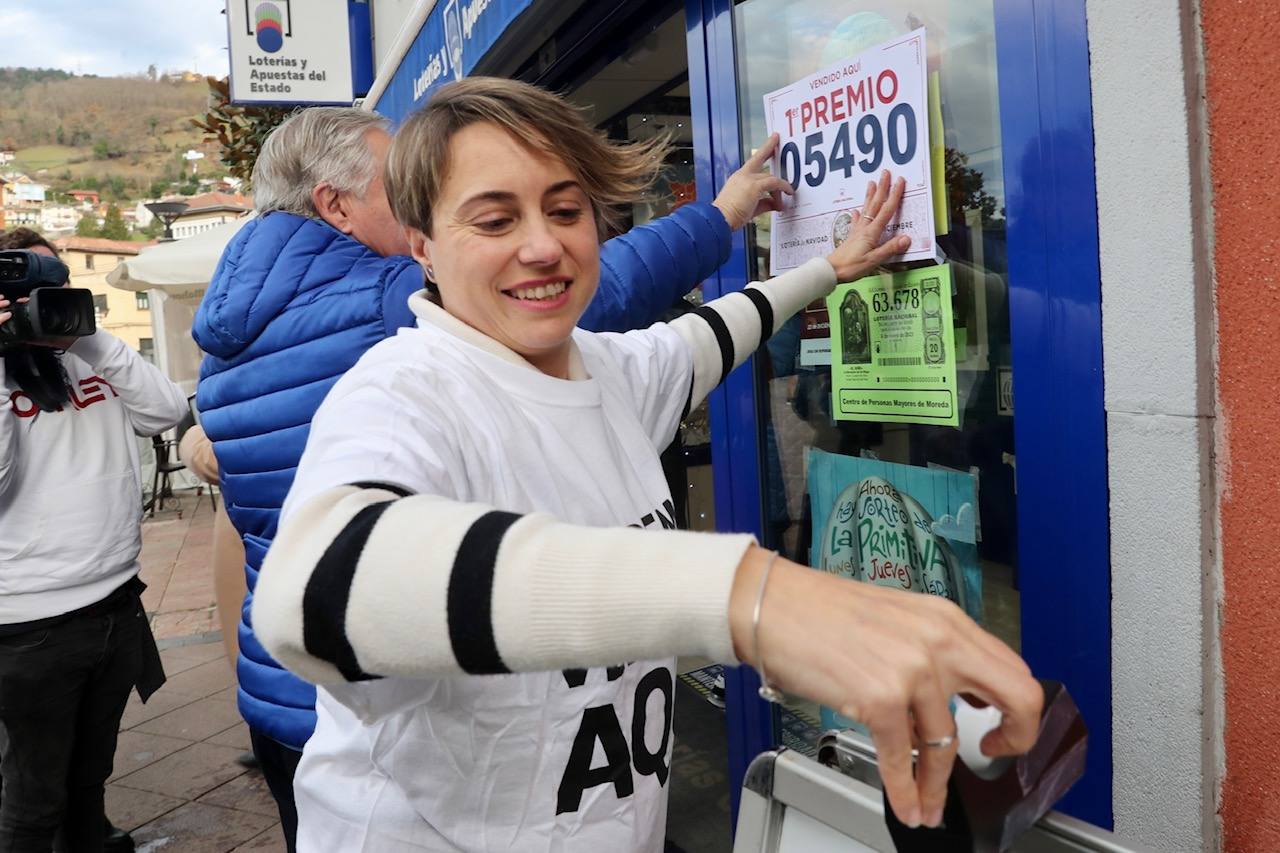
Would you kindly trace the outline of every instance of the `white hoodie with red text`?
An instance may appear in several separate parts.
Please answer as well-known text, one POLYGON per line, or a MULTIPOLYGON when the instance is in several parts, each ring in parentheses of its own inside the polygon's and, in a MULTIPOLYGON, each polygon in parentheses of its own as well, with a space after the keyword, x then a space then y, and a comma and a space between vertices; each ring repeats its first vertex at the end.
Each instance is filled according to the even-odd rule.
POLYGON ((99 601, 136 574, 141 543, 141 481, 138 436, 152 436, 176 425, 189 410, 183 391, 119 339, 101 330, 74 343, 61 358, 70 383, 71 401, 59 411, 42 412, 5 372, 0 359, 0 624, 20 623, 58 615, 99 601))

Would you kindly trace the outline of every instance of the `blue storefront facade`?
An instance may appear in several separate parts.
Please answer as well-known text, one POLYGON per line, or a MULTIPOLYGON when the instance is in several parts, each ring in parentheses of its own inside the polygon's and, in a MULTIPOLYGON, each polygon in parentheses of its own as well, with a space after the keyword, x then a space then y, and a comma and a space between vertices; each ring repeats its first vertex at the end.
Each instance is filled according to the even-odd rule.
POLYGON ((533 5, 533 0, 446 0, 432 4, 416 33, 400 57, 395 72, 380 84, 376 97, 371 95, 375 110, 398 121, 427 100, 434 89, 452 80, 460 79, 473 72, 510 25, 533 5))
MULTIPOLYGON (((814 328, 794 328, 731 376, 685 433, 691 526, 748 532, 797 560, 809 561, 808 541, 827 508, 814 506, 807 480, 810 451, 972 477, 980 531, 973 544, 990 629, 1020 650, 1038 676, 1066 683, 1090 727, 1087 771, 1059 808, 1103 829, 1113 826, 1111 551, 1097 210, 1090 70, 1084 0, 942 0, 848 4, 786 0, 686 0, 682 2, 553 4, 547 0, 427 0, 393 6, 403 25, 375 46, 379 74, 363 103, 399 123, 443 83, 474 73, 512 75, 562 92, 585 107, 616 138, 640 139, 657 127, 676 140, 668 185, 634 211, 634 222, 661 215, 688 198, 710 199, 763 136, 761 95, 876 40, 923 25, 930 34, 930 68, 938 75, 945 129, 948 223, 940 238, 955 269, 956 340, 964 415, 960 427, 836 422, 830 417, 828 369, 813 348, 814 328)), ((728 766, 724 794, 734 802, 750 758, 786 740, 798 721, 823 722, 817 709, 772 706, 758 699, 756 674, 740 668, 726 673, 723 731, 728 766)), ((759 223, 735 234, 731 259, 702 288, 702 299, 714 298, 767 275, 768 232, 759 223)))

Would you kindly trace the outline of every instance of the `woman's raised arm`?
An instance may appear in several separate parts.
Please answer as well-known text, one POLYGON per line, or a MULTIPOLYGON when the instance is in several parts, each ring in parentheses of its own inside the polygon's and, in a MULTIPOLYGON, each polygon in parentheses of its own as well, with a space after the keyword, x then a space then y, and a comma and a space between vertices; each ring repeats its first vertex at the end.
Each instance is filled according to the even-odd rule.
POLYGON ((685 413, 697 406, 703 399, 780 327, 807 304, 830 293, 837 283, 861 278, 910 247, 910 238, 902 235, 880 243, 881 236, 896 215, 906 184, 900 179, 893 183, 886 170, 878 182, 869 184, 862 215, 856 215, 849 238, 825 259, 814 259, 769 281, 752 283, 742 290, 712 301, 670 323, 690 347, 693 360, 693 376, 685 413))

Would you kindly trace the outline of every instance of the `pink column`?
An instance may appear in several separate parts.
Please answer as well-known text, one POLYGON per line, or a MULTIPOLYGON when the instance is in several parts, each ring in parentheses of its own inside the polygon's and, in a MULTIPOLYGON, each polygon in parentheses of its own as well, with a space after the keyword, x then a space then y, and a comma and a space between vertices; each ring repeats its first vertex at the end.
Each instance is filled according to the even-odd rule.
POLYGON ((1214 255, 1218 344, 1218 486, 1220 493, 1220 548, 1224 579, 1222 650, 1225 678, 1225 738, 1227 771, 1222 790, 1223 850, 1244 853, 1280 852, 1280 277, 1280 103, 1280 4, 1272 0, 1202 0, 1215 226, 1214 255))

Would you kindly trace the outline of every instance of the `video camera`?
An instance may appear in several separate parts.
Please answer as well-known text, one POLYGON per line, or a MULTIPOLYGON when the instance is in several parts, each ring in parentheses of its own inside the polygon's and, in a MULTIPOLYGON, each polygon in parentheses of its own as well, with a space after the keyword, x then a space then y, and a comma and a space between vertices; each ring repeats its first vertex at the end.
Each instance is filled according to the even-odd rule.
POLYGON ((91 291, 83 288, 69 289, 62 286, 69 280, 69 268, 59 259, 23 249, 19 250, 0 250, 0 294, 12 304, 6 309, 14 315, 0 327, 0 351, 41 339, 89 336, 96 331, 95 313, 91 291), (18 303, 19 298, 28 298, 26 303, 18 303))

